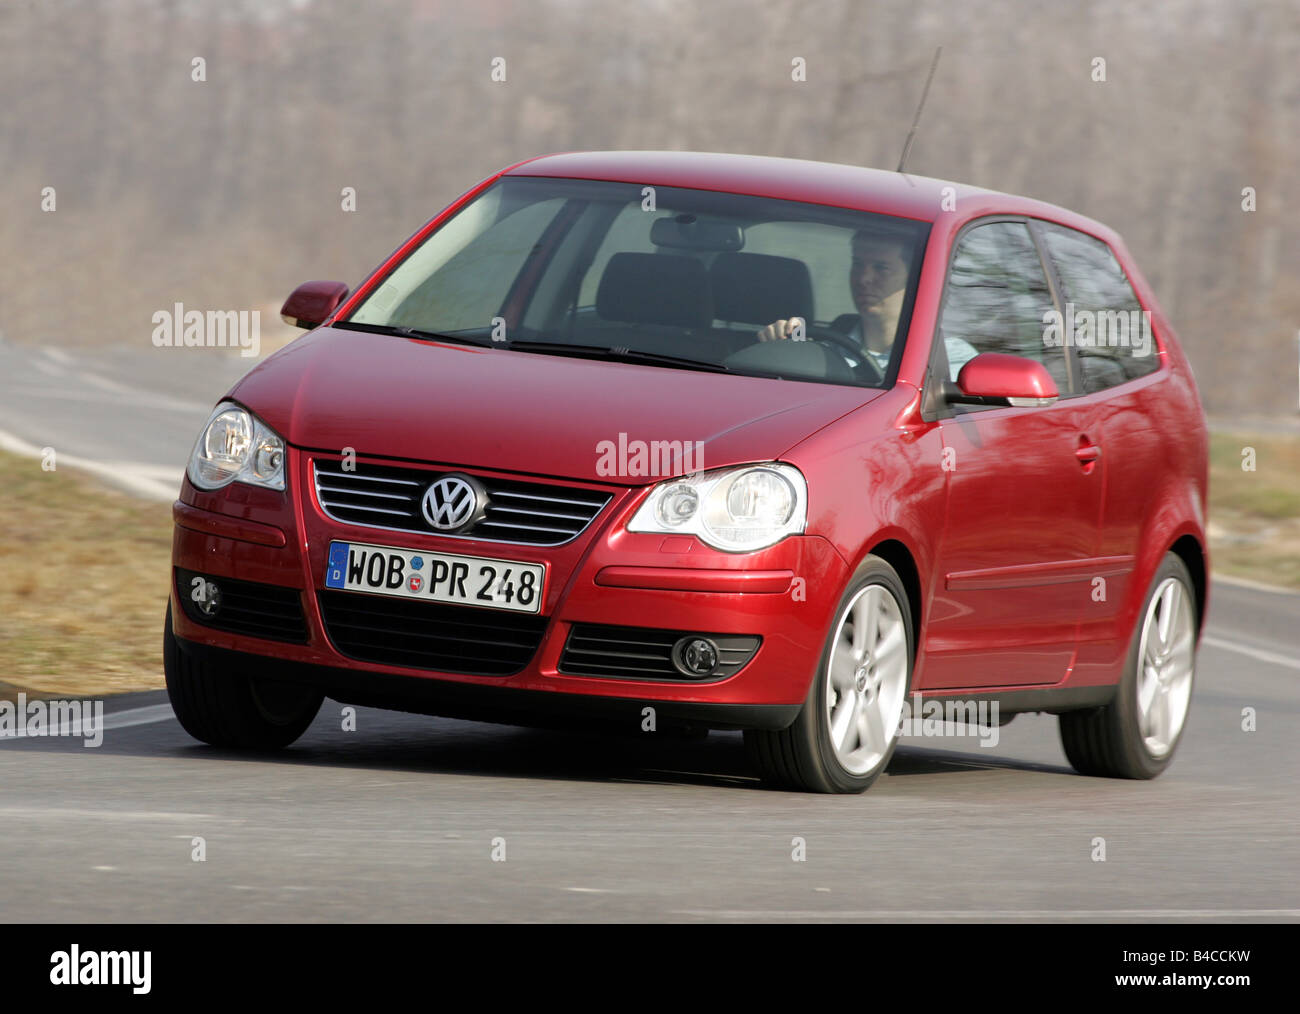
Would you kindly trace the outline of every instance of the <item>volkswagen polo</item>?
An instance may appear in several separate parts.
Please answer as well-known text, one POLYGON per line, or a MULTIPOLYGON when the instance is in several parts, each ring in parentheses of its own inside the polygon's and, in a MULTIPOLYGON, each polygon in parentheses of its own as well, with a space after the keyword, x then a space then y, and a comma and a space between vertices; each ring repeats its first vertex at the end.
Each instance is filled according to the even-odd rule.
POLYGON ((175 509, 173 567, 164 649, 168 695, 184 729, 209 745, 282 748, 305 732, 324 700, 505 723, 611 722, 632 730, 739 729, 756 770, 772 785, 824 792, 863 791, 886 769, 912 702, 996 702, 1001 722, 1020 711, 1053 713, 1071 764, 1086 775, 1151 778, 1169 765, 1186 724, 1206 598, 1206 426, 1192 374, 1173 329, 1116 232, 1051 204, 936 180, 840 165, 737 155, 618 152, 542 156, 491 175, 427 223, 351 294, 342 282, 309 282, 288 297, 282 315, 309 332, 257 365, 216 406, 196 442, 175 509))

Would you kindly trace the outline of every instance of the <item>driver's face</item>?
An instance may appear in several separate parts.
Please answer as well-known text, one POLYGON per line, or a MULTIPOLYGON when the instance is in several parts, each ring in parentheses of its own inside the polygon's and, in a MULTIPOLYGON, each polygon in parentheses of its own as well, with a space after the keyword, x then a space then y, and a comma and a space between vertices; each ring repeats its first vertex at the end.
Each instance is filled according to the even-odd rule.
POLYGON ((904 286, 907 269, 903 256, 902 244, 897 241, 865 238, 855 238, 852 243, 852 258, 849 274, 849 282, 854 302, 860 314, 879 305, 883 300, 904 286))

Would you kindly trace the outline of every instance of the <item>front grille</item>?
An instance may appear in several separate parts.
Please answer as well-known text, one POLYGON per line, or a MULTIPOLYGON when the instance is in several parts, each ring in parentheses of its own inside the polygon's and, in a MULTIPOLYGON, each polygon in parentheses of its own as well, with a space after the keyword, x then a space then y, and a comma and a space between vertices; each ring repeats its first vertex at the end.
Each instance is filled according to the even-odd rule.
POLYGON ((299 591, 295 589, 204 574, 176 568, 178 599, 188 619, 200 624, 233 633, 292 643, 307 643, 307 630, 299 591), (208 599, 215 607, 210 615, 204 612, 196 598, 196 578, 216 586, 216 597, 208 599))
POLYGON ((323 589, 318 594, 327 636, 342 654, 361 661, 471 675, 506 676, 520 672, 536 653, 548 621, 546 617, 323 589))
POLYGON ((762 641, 757 636, 697 634, 693 632, 605 625, 575 624, 569 634, 558 669, 563 674, 661 681, 701 681, 722 679, 734 674, 752 658, 762 641), (688 676, 673 664, 673 647, 680 639, 688 637, 704 637, 714 642, 718 649, 718 662, 711 673, 701 677, 688 676))
POLYGON ((611 499, 607 493, 580 488, 474 476, 486 488, 488 503, 482 519, 453 535, 433 528, 422 512, 422 499, 430 484, 449 472, 357 463, 354 471, 345 471, 339 460, 313 459, 313 469, 318 502, 326 515, 339 522, 453 538, 470 538, 525 545, 554 546, 571 541, 589 525, 611 499))

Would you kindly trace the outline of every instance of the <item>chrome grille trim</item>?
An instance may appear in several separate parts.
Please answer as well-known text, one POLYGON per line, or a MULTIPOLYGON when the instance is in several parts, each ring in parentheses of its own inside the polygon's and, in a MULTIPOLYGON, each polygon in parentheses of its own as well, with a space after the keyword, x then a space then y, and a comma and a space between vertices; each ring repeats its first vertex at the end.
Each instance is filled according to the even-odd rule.
POLYGON ((357 463, 354 471, 342 471, 340 459, 312 458, 311 467, 317 502, 326 516, 341 523, 363 527, 437 535, 441 538, 484 541, 544 547, 560 546, 573 540, 590 526, 612 499, 611 493, 539 482, 498 479, 472 473, 488 492, 488 506, 484 518, 467 530, 453 534, 435 530, 423 515, 421 504, 425 490, 439 477, 462 470, 406 467, 357 463))
MULTIPOLYGON (((384 499, 399 500, 409 500, 411 495, 407 494, 386 493, 375 491, 369 491, 363 495, 374 497, 379 497, 384 499)), ((343 488, 329 487, 321 486, 318 481, 317 487, 320 492, 327 493, 353 494, 356 491, 343 488)))
POLYGON ((587 506, 586 502, 582 501, 565 499, 558 497, 548 497, 530 494, 507 491, 503 491, 497 494, 503 496, 533 500, 539 500, 552 503, 568 504, 582 506, 587 506))
POLYGON ((559 534, 568 534, 568 529, 551 528, 538 525, 530 525, 514 523, 500 522, 487 522, 485 521, 476 526, 476 530, 484 528, 506 528, 530 531, 547 532, 559 534))
POLYGON ((563 520, 578 520, 572 515, 560 514, 542 511, 531 511, 526 509, 505 507, 497 506, 496 511, 504 513, 520 514, 531 516, 545 518, 551 518, 563 520))
POLYGON ((322 500, 322 506, 327 508, 326 513, 328 514, 331 507, 337 509, 341 508, 354 511, 360 511, 383 514, 404 518, 408 516, 408 512, 360 505, 339 504, 329 503, 322 500))
MULTIPOLYGON (((334 473, 341 476, 345 476, 351 480, 355 480, 373 482, 383 482, 394 483, 411 486, 417 486, 421 484, 416 481, 404 479, 362 475, 354 471, 352 472, 346 472, 334 473)), ((314 463, 320 459, 314 459, 314 463)))

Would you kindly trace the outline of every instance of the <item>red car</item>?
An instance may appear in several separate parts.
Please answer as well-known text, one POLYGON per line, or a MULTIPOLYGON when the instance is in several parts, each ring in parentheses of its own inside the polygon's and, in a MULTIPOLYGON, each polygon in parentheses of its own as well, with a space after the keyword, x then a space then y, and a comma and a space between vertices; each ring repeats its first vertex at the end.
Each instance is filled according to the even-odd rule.
POLYGON ((195 446, 174 516, 173 580, 164 642, 168 693, 183 728, 208 744, 267 749, 291 744, 313 720, 325 696, 351 704, 520 724, 605 719, 648 733, 682 727, 740 729, 756 769, 774 785, 833 793, 865 790, 888 764, 910 704, 936 699, 1058 714, 1065 753, 1081 773, 1149 779, 1168 766, 1185 725, 1207 595, 1205 421, 1191 371, 1170 325, 1117 234, 1092 220, 1037 201, 899 173, 780 159, 693 152, 556 154, 518 164, 477 185, 408 240, 350 297, 342 283, 310 282, 292 293, 282 314, 311 332, 259 364, 218 404, 195 446))

